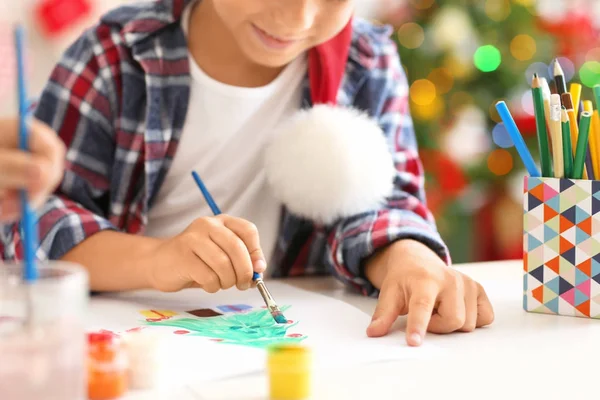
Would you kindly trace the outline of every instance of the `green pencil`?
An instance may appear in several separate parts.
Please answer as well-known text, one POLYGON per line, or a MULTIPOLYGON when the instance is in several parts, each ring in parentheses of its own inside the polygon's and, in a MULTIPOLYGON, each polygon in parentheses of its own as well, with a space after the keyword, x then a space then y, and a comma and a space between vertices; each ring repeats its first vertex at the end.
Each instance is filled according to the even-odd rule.
POLYGON ((575 158, 574 165, 574 179, 582 179, 583 175, 583 171, 587 152, 589 133, 591 120, 591 113, 587 112, 581 113, 581 117, 579 129, 579 133, 575 158))
POLYGON ((541 172, 543 177, 553 177, 552 165, 548 140, 547 127, 546 123, 542 88, 540 80, 537 74, 535 74, 532 83, 533 101, 534 99, 535 113, 538 142, 540 153, 541 172))
POLYGON ((599 85, 594 86, 593 90, 594 92, 596 103, 596 109, 600 110, 600 84, 597 84, 599 85))
POLYGON ((572 154, 571 137, 570 132, 571 132, 569 119, 564 105, 561 112, 562 130, 563 151, 564 165, 564 176, 567 180, 573 178, 573 161, 572 154))

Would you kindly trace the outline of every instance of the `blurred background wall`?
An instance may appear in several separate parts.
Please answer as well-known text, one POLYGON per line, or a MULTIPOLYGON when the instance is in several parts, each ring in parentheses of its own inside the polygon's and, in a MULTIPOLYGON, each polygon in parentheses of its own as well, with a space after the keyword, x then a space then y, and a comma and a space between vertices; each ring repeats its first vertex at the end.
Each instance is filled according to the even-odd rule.
MULTIPOLYGON (((441 233, 450 246, 455 262, 521 258, 522 238, 521 195, 523 168, 492 105, 501 98, 507 101, 523 133, 535 149, 535 129, 529 83, 534 72, 549 78, 549 64, 558 57, 568 77, 583 83, 588 88, 600 82, 600 0, 356 0, 359 15, 392 25, 404 65, 411 84, 410 95, 411 107, 427 175, 428 202, 436 216, 441 233)), ((106 10, 136 0, 0 0, 0 94, 0 116, 14 114, 14 78, 11 25, 18 20, 28 29, 30 93, 39 93, 52 67, 66 46, 87 26, 106 10)))

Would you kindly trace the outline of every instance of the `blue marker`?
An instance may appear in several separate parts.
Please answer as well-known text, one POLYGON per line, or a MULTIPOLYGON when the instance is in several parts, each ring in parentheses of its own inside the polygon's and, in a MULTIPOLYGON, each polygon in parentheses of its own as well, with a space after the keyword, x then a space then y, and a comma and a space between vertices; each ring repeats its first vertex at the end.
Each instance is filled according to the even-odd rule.
MULTIPOLYGON (((38 279, 38 272, 36 264, 35 254, 38 242, 38 235, 36 223, 36 214, 29 204, 27 191, 23 190, 20 194, 22 213, 22 221, 21 219, 24 254, 24 262, 23 277, 26 282, 32 282, 38 279)), ((29 151, 28 136, 28 130, 26 122, 29 104, 27 98, 27 92, 25 82, 24 51, 24 31, 21 26, 17 26, 15 33, 15 43, 17 67, 17 87, 19 110, 19 148, 24 151, 29 151)))
MULTIPOLYGON (((277 323, 283 324, 287 323, 287 320, 280 310, 267 288, 260 274, 253 272, 253 281, 257 282, 257 287, 265 303, 271 314, 277 323)), ((214 215, 218 215, 222 213, 206 187, 197 173, 193 170, 192 176, 212 211, 214 215)))
POLYGON ((496 105, 496 108, 520 156, 531 177, 540 177, 540 173, 535 163, 511 114, 505 102, 500 100, 496 105))

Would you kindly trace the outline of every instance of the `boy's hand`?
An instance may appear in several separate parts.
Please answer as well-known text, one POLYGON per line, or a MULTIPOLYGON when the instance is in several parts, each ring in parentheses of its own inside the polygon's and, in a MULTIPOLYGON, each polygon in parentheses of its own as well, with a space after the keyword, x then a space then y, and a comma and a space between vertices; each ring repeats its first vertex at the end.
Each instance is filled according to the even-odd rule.
POLYGON ((190 287, 199 287, 212 294, 222 289, 226 290, 234 286, 241 290, 249 289, 253 284, 252 278, 254 272, 261 273, 266 269, 266 262, 260 244, 257 228, 248 221, 226 215, 221 215, 214 217, 206 217, 197 219, 182 233, 158 246, 151 256, 148 280, 153 288, 163 291, 171 292, 190 287))
POLYGON ((408 344, 414 346, 420 345, 427 331, 434 333, 450 333, 456 331, 470 332, 476 328, 491 324, 494 318, 493 309, 482 286, 468 277, 445 265, 441 259, 427 246, 412 240, 403 240, 392 245, 372 258, 366 266, 367 277, 377 287, 381 288, 379 299, 372 321, 366 333, 373 338, 386 335, 399 315, 407 315, 406 339, 408 344))
POLYGON ((26 153, 19 150, 18 119, 0 119, 0 222, 6 222, 18 219, 20 212, 19 190, 28 190, 33 207, 39 207, 54 190, 62 178, 64 165, 65 151, 65 146, 54 131, 40 121, 32 120, 29 124, 29 146, 30 152, 26 153))

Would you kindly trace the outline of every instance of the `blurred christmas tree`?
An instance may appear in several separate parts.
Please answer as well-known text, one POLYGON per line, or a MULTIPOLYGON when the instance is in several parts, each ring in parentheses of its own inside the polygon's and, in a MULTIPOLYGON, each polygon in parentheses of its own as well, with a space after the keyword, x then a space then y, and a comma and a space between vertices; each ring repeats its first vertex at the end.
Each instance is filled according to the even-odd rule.
MULTIPOLYGON (((503 216, 489 203, 510 204, 501 200, 507 196, 508 181, 522 176, 520 161, 501 126, 497 127, 500 120, 493 105, 500 99, 508 102, 524 135, 529 135, 530 149, 536 149, 529 83, 534 71, 549 77, 547 65, 557 52, 554 35, 540 29, 531 0, 411 0, 402 5, 390 0, 388 8, 395 10, 385 22, 393 24, 397 29, 398 47, 411 84, 410 94, 411 108, 427 176, 428 201, 437 219, 440 231, 450 247, 456 262, 520 256, 520 249, 514 254, 495 254, 486 240, 503 241, 491 229, 492 220, 503 216), (494 142, 501 147, 493 150, 494 142)), ((521 220, 513 201, 512 216, 514 224, 503 227, 508 239, 521 239, 521 220)))

